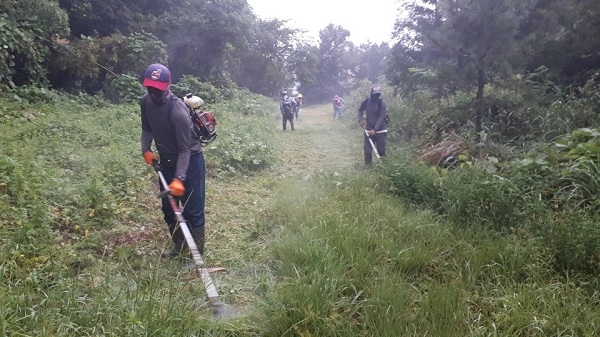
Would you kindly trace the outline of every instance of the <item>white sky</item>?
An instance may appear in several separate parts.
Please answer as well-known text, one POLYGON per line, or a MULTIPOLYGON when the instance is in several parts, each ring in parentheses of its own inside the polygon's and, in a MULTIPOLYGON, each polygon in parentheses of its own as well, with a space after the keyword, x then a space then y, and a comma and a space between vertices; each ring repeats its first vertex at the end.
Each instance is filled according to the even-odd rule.
POLYGON ((247 0, 256 15, 263 19, 269 19, 276 18, 282 20, 291 20, 288 24, 291 27, 307 30, 306 36, 318 41, 318 32, 326 27, 330 23, 341 26, 350 32, 349 40, 357 44, 365 43, 369 41, 373 43, 390 42, 392 30, 397 16, 397 9, 396 0, 299 0, 295 1, 257 0, 247 0))

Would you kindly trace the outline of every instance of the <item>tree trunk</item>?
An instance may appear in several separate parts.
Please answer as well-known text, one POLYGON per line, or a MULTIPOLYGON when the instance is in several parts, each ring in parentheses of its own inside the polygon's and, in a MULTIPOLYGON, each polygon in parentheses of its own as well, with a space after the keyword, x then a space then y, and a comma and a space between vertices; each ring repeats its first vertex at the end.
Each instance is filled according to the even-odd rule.
POLYGON ((483 66, 483 62, 479 61, 477 72, 478 76, 478 80, 476 97, 475 106, 475 123, 476 139, 478 143, 482 141, 481 137, 482 127, 482 120, 485 106, 483 99, 485 83, 485 78, 483 66))

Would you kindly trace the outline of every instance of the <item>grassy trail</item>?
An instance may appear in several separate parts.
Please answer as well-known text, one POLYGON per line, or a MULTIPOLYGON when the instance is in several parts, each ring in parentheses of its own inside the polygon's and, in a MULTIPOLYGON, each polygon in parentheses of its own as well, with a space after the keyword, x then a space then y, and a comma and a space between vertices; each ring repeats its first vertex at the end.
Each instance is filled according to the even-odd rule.
MULTIPOLYGON (((272 140, 277 149, 280 161, 270 169, 251 176, 236 176, 230 179, 207 179, 207 231, 206 258, 209 263, 228 268, 228 272, 214 275, 221 295, 227 304, 245 306, 253 302, 273 283, 274 279, 265 263, 270 259, 268 247, 272 238, 270 229, 265 227, 265 221, 278 215, 269 214, 271 207, 281 193, 295 193, 295 197, 302 198, 301 193, 314 193, 314 190, 301 189, 297 187, 307 185, 314 175, 330 174, 335 175, 340 172, 354 169, 362 164, 362 141, 361 136, 352 131, 339 120, 333 120, 329 105, 305 107, 300 113, 301 121, 295 123, 295 131, 291 131, 288 123, 287 130, 283 132, 280 117, 272 117, 273 128, 277 129, 272 140)), ((302 207, 297 204, 290 207, 302 207)))

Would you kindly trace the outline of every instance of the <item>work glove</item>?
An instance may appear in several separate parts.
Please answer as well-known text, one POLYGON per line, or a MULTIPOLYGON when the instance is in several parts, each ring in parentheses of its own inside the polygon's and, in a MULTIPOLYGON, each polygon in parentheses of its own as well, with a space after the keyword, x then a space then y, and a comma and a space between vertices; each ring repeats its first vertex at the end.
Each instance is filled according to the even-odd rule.
POLYGON ((173 180, 168 186, 171 191, 171 195, 178 197, 183 196, 185 189, 182 181, 176 178, 173 179, 173 180))
POLYGON ((143 153, 143 156, 147 164, 153 166, 153 162, 155 161, 158 162, 158 158, 150 151, 147 151, 143 153))
POLYGON ((363 119, 364 120, 360 120, 359 123, 360 127, 363 128, 365 127, 366 123, 367 122, 363 119))

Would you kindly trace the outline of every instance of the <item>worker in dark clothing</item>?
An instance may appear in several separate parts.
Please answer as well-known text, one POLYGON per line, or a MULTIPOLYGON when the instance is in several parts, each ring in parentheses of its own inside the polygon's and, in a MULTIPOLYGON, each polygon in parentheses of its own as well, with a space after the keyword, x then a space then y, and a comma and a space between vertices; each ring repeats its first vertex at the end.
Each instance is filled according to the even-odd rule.
POLYGON ((364 160, 366 165, 370 165, 372 161, 373 146, 371 144, 370 139, 374 143, 379 156, 384 156, 386 149, 387 125, 388 127, 387 112, 387 108, 385 103, 381 97, 381 86, 377 85, 373 85, 371 88, 369 97, 364 100, 359 107, 357 116, 359 125, 366 130, 364 137, 364 160))
POLYGON ((282 96, 280 103, 280 112, 282 115, 282 127, 285 132, 286 127, 288 120, 292 131, 294 131, 294 112, 296 108, 296 101, 292 98, 288 96, 287 91, 283 90, 281 94, 282 96))
MULTIPOLYGON (((185 206, 182 213, 189 226, 192 236, 200 254, 203 254, 205 231, 205 163, 200 142, 192 137, 192 122, 189 115, 188 108, 183 101, 170 91, 171 74, 168 68, 161 64, 152 64, 147 68, 142 85, 149 91, 140 99, 141 113, 141 148, 144 159, 150 166, 157 160, 172 195, 185 206), (153 140, 158 153, 158 157, 152 152, 151 147, 153 140)), ((171 250, 162 254, 163 257, 173 257, 181 254, 184 249, 185 240, 175 214, 167 198, 162 198, 162 211, 174 244, 171 250)), ((159 183, 162 192, 164 187, 159 183)))

